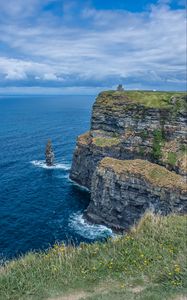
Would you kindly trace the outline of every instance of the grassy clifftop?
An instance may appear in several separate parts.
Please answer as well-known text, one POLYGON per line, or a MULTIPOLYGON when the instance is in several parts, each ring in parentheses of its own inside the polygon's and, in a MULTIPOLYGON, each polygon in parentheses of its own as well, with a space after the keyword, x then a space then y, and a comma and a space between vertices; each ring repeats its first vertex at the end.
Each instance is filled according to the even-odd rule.
POLYGON ((183 92, 164 92, 144 91, 107 91, 100 93, 97 99, 96 104, 100 104, 106 106, 111 106, 115 107, 115 103, 117 102, 122 104, 126 103, 133 104, 139 104, 144 106, 148 108, 172 109, 175 105, 175 109, 185 109, 186 107, 186 101, 187 93, 183 92))
POLYGON ((150 182, 154 185, 161 187, 165 187, 173 189, 178 189, 182 191, 187 192, 187 189, 185 180, 179 175, 166 169, 166 168, 161 166, 157 164, 152 163, 148 161, 139 159, 131 160, 120 160, 112 158, 106 157, 100 163, 100 167, 108 168, 114 170, 114 172, 119 173, 129 174, 141 176, 150 182))
POLYGON ((186 281, 187 277, 186 258, 186 224, 187 220, 185 216, 179 216, 171 215, 167 217, 160 217, 147 214, 142 219, 137 227, 132 229, 126 236, 111 239, 104 243, 83 244, 76 248, 71 246, 57 245, 52 249, 46 252, 37 254, 31 253, 22 258, 9 263, 0 269, 0 300, 6 300, 47 299, 54 300, 57 296, 62 300, 69 299, 110 300, 135 299, 141 300, 180 299, 176 296, 187 295, 187 290, 186 281))

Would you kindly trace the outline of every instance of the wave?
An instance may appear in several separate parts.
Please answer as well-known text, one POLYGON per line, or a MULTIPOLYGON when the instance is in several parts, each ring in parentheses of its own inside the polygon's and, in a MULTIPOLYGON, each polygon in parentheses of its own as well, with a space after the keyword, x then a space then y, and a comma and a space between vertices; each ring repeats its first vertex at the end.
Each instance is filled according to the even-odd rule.
POLYGON ((69 174, 64 174, 62 175, 56 175, 55 178, 61 179, 65 179, 63 178, 68 179, 69 179, 69 174))
POLYGON ((83 191, 89 192, 90 194, 90 190, 84 186, 81 185, 77 183, 68 177, 69 181, 73 184, 72 185, 83 191))
POLYGON ((103 225, 90 224, 83 218, 83 214, 79 213, 76 213, 72 215, 69 220, 69 226, 77 233, 81 236, 88 239, 93 240, 95 240, 101 238, 105 238, 114 236, 112 230, 103 225))
POLYGON ((35 161, 31 161, 31 162, 34 166, 46 169, 59 169, 68 170, 66 171, 70 170, 71 165, 67 163, 56 163, 52 166, 47 166, 45 161, 43 160, 33 160, 35 161))

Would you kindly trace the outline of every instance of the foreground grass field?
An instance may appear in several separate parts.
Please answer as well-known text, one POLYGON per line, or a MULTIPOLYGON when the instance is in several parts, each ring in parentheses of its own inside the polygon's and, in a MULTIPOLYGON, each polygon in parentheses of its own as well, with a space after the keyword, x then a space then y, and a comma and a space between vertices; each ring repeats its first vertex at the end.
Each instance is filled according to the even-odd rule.
POLYGON ((37 254, 31 253, 22 258, 8 263, 0 269, 0 300, 10 299, 14 300, 21 299, 37 300, 41 299, 76 300, 80 299, 99 300, 137 299, 142 300, 187 299, 187 287, 186 242, 187 220, 186 216, 177 216, 173 215, 166 217, 160 217, 147 214, 142 219, 136 228, 134 228, 125 236, 111 239, 104 243, 84 244, 77 248, 69 246, 58 245, 46 252, 37 254))

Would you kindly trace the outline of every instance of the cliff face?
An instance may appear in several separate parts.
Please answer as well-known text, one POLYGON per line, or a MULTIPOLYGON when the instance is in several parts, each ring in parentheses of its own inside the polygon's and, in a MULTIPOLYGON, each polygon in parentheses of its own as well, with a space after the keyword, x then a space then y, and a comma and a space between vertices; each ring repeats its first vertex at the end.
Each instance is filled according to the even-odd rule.
POLYGON ((99 161, 103 158, 107 156, 111 157, 120 158, 121 156, 120 148, 118 145, 118 140, 113 139, 109 138, 93 138, 93 133, 89 132, 78 137, 77 141, 77 145, 74 154, 70 176, 71 179, 84 186, 91 190, 91 183, 93 174, 99 161))
POLYGON ((147 210, 151 210, 156 213, 167 214, 171 212, 183 212, 187 211, 187 189, 184 179, 180 176, 160 166, 144 160, 134 160, 124 161, 111 158, 104 158, 99 164, 92 178, 91 197, 91 201, 86 213, 87 218, 92 221, 105 224, 117 230, 123 230, 134 224, 147 210))
POLYGON ((70 177, 80 184, 90 189, 92 176, 99 161, 103 158, 107 156, 120 159, 131 159, 138 158, 145 159, 159 164, 182 175, 187 175, 186 160, 187 143, 186 138, 186 95, 181 93, 177 94, 156 92, 103 92, 98 97, 93 107, 90 132, 79 137, 77 141, 77 146, 74 155, 70 177))
MULTIPOLYGON (((90 131, 78 137, 71 170, 70 175, 71 179, 91 190, 91 201, 87 213, 89 219, 104 223, 114 227, 124 228, 129 226, 134 221, 148 208, 153 207, 155 211, 161 211, 164 213, 171 211, 186 211, 186 206, 182 204, 183 195, 176 191, 172 194, 172 189, 158 188, 151 186, 140 176, 141 180, 130 173, 128 177, 123 171, 120 175, 114 171, 117 169, 103 168, 103 159, 107 157, 122 161, 139 159, 148 161, 165 167, 166 172, 172 171, 182 176, 184 180, 187 173, 186 161, 187 157, 186 122, 187 113, 186 104, 187 96, 183 93, 153 92, 128 92, 110 91, 101 93, 97 98, 93 108, 90 131), (174 204, 169 201, 177 200, 174 204)), ((175 185, 176 178, 173 176, 173 185, 175 185)), ((145 166, 151 169, 151 164, 145 166)), ((164 174, 170 177, 169 173, 164 174)))

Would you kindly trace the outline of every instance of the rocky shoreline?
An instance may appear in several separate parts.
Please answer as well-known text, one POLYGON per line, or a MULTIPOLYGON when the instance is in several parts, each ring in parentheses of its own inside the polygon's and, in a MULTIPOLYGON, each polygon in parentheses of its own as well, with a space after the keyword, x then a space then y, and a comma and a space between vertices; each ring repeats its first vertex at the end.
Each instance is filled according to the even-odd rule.
POLYGON ((186 204, 187 196, 184 192, 185 177, 187 173, 186 158, 187 141, 186 140, 186 94, 182 93, 152 92, 128 92, 110 91, 101 93, 97 98, 93 107, 90 131, 78 137, 71 170, 70 174, 70 178, 79 184, 88 188, 91 192, 91 201, 86 213, 87 218, 93 222, 107 225, 117 230, 123 230, 134 224, 148 208, 157 213, 167 214, 171 212, 186 212, 187 208, 186 204), (151 185, 147 177, 142 179, 141 168, 137 168, 136 175, 125 168, 126 164, 137 166, 138 162, 148 170, 154 169, 153 173, 156 172, 151 185), (163 182, 166 182, 165 178, 170 178, 170 186, 159 187, 161 177, 163 182), (182 190, 176 188, 176 182, 180 181, 183 187, 182 190), (121 173, 119 174, 115 166, 120 166, 121 173))

